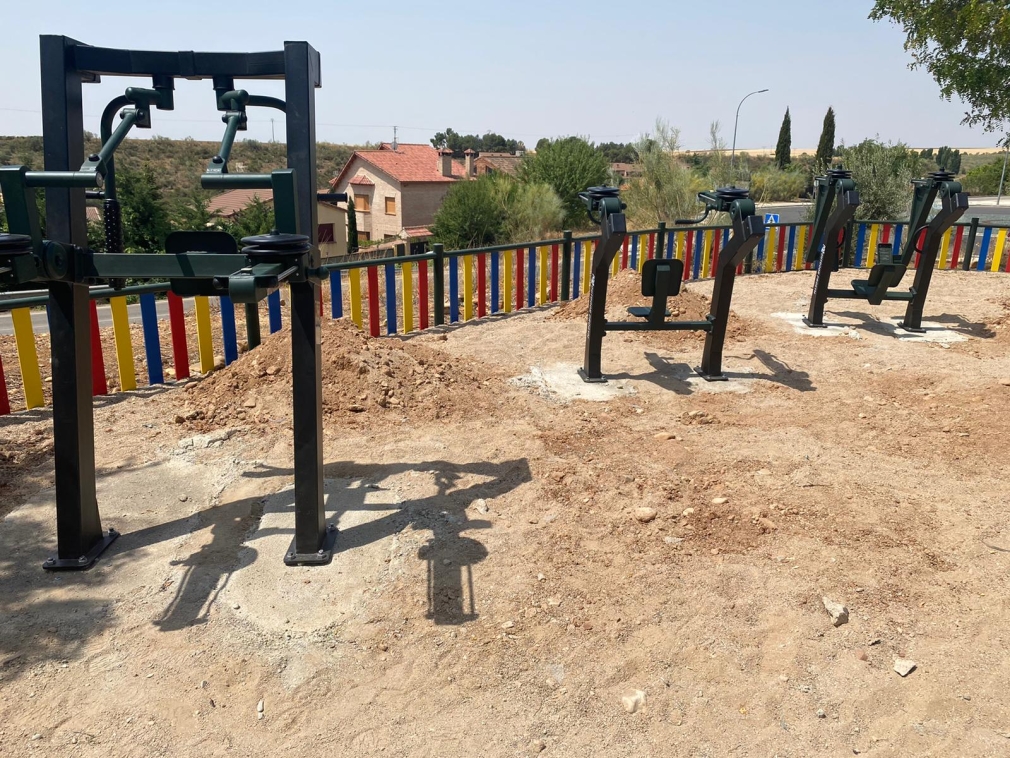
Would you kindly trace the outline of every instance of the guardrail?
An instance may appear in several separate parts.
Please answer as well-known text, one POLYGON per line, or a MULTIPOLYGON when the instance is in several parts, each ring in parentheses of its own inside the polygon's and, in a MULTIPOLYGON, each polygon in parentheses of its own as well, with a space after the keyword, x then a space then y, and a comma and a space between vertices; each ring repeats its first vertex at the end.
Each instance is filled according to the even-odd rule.
MULTIPOLYGON (((426 254, 341 262, 327 266, 320 311, 335 319, 347 317, 374 336, 402 334, 576 298, 588 292, 591 254, 597 237, 565 234, 562 238, 447 252, 437 245, 426 254)), ((101 396, 110 392, 102 343, 113 340, 119 390, 130 391, 139 387, 138 374, 145 374, 148 386, 191 376, 190 346, 195 343, 197 372, 206 373, 237 360, 240 352, 235 307, 227 297, 220 298, 219 327, 212 324, 210 301, 205 297, 193 297, 190 309, 166 285, 155 283, 118 290, 93 288, 91 317, 94 393, 101 396), (138 335, 131 334, 126 296, 139 295, 141 326, 138 335), (109 300, 113 334, 101 334, 97 309, 98 300, 109 300), (156 296, 167 292, 168 332, 163 348, 156 296), (133 349, 138 339, 142 344, 142 356, 133 349)), ((612 275, 629 267, 640 271, 645 260, 658 256, 685 261, 685 282, 709 278, 730 232, 729 227, 713 226, 668 229, 661 227, 631 232, 613 263, 612 275)), ((0 357, 0 416, 19 408, 37 408, 47 403, 30 308, 47 305, 48 298, 43 295, 0 301, 0 313, 10 310, 17 350, 17 366, 9 366, 6 377, 0 357)), ((942 241, 937 268, 1010 272, 1006 225, 980 223, 976 217, 949 230, 942 241)), ((740 274, 785 272, 812 268, 802 260, 811 226, 807 223, 772 223, 755 252, 738 270, 740 274)), ((907 224, 888 220, 853 223, 846 237, 845 261, 858 268, 873 266, 879 243, 890 243, 899 248, 907 224)), ((281 291, 275 291, 258 311, 272 334, 283 328, 281 291)), ((258 323, 248 330, 245 348, 258 344, 258 323)))

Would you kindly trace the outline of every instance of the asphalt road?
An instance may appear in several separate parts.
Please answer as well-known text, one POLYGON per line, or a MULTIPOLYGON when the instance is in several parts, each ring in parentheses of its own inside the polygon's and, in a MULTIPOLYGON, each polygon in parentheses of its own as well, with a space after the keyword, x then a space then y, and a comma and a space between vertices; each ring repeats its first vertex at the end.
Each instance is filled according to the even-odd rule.
MULTIPOLYGON (((36 334, 48 333, 49 329, 46 310, 32 310, 32 317, 33 329, 36 334)), ((111 307, 107 304, 99 304, 97 308, 99 327, 112 327, 111 307)), ((14 333, 12 321, 9 313, 0 312, 0 335, 10 335, 14 333)), ((139 304, 132 304, 127 306, 130 323, 141 323, 141 313, 139 304)), ((156 304, 159 319, 168 319, 168 301, 159 300, 156 304)), ((192 308, 192 300, 184 300, 184 308, 189 312, 192 308)))
MULTIPOLYGON (((995 197, 969 197, 969 208, 961 220, 967 221, 974 217, 978 217, 984 220, 998 221, 1004 223, 1010 223, 1010 198, 1004 197, 998 207, 995 203, 995 197)), ((781 223, 796 223, 807 221, 810 215, 809 203, 790 203, 784 204, 758 205, 758 211, 763 214, 779 214, 781 223)))

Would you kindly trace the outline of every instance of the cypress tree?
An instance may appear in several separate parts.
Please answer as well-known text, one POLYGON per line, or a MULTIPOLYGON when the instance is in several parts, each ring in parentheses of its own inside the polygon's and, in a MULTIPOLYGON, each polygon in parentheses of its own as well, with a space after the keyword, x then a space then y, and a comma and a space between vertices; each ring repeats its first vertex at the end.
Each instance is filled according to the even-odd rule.
POLYGON ((791 119, 788 106, 779 133, 775 154, 775 164, 781 170, 785 170, 791 163, 791 119))
POLYGON ((358 235, 356 219, 356 210, 352 199, 349 199, 347 206, 347 248, 349 254, 358 251, 358 235))
POLYGON ((815 169, 818 173, 822 173, 827 170, 831 163, 834 151, 835 133, 835 118, 833 110, 830 106, 827 111, 824 119, 822 131, 815 156, 815 169))

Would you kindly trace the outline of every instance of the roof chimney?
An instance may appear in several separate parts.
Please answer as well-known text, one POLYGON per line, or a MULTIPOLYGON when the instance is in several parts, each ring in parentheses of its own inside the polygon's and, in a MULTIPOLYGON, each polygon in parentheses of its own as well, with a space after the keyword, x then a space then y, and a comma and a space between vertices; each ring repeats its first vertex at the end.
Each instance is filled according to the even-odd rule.
POLYGON ((441 175, 445 177, 452 177, 452 149, 444 148, 438 151, 439 155, 439 164, 441 175))
POLYGON ((391 144, 391 148, 394 152, 398 149, 397 130, 397 126, 393 127, 394 132, 393 136, 393 140, 391 144))
POLYGON ((475 176, 475 167, 474 162, 477 154, 473 149, 469 148, 464 151, 465 161, 465 175, 469 178, 475 176))

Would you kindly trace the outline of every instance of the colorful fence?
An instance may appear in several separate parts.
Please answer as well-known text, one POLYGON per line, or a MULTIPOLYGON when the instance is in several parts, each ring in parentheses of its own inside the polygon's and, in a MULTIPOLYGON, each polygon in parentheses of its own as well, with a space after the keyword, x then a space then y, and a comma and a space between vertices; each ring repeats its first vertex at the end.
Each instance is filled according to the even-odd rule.
MULTIPOLYGON (((410 333, 446 323, 458 323, 575 298, 588 292, 594 237, 569 237, 521 245, 448 252, 436 250, 425 255, 342 263, 331 267, 323 288, 322 308, 334 319, 347 317, 374 336, 410 333)), ((156 295, 165 285, 147 285, 139 295, 140 329, 132 333, 125 296, 98 297, 110 304, 117 385, 122 391, 166 383, 166 375, 180 381, 191 375, 190 348, 195 347, 198 371, 205 373, 237 360, 240 350, 235 305, 226 297, 220 299, 219 326, 213 326, 211 302, 198 296, 186 308, 181 298, 169 293, 160 310, 156 295), (147 376, 138 380, 137 356, 141 356, 147 376), (135 341, 143 343, 135 355, 135 341)), ((613 263, 612 274, 628 268, 641 270, 646 260, 658 257, 683 260, 685 281, 710 278, 731 231, 723 226, 648 230, 630 233, 613 263)), ((974 221, 949 230, 942 239, 937 268, 1010 272, 1006 227, 983 226, 974 221)), ((812 268, 802 260, 810 232, 809 224, 772 224, 750 259, 739 267, 739 273, 771 273, 812 268)), ((34 408, 45 405, 44 383, 29 306, 6 308, 0 301, 0 311, 11 310, 23 407, 34 408)), ((845 255, 853 267, 872 267, 879 244, 891 243, 899 250, 906 223, 868 222, 851 226, 845 255)), ((96 300, 91 309, 94 395, 110 392, 96 300)), ((272 333, 282 329, 282 293, 273 292, 258 312, 272 333)), ((0 416, 12 412, 7 378, 0 358, 0 416)))

